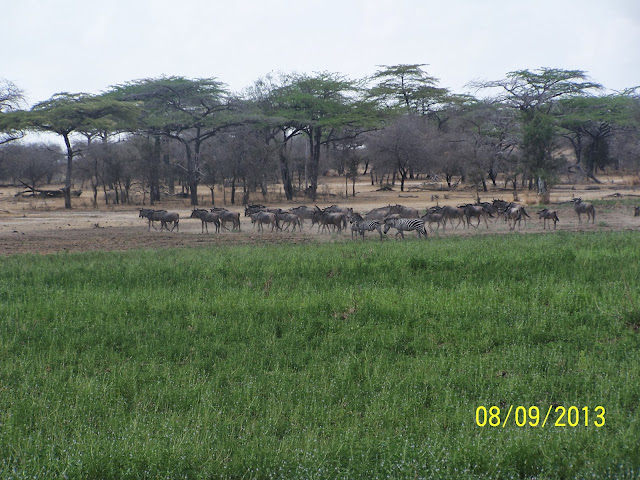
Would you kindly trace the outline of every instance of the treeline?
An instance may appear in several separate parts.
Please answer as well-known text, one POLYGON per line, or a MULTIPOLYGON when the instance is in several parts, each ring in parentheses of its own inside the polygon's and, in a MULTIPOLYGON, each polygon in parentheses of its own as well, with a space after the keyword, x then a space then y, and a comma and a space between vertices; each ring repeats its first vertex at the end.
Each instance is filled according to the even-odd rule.
POLYGON ((129 202, 133 187, 145 193, 151 204, 159 199, 162 191, 180 192, 198 204, 198 187, 208 187, 213 201, 215 185, 231 186, 231 202, 246 201, 249 192, 266 192, 269 185, 279 183, 288 200, 299 194, 316 199, 319 175, 331 169, 353 183, 363 173, 370 175, 372 182, 399 184, 402 191, 406 180, 418 176, 441 178, 451 186, 460 181, 484 187, 501 179, 507 187, 535 189, 542 194, 566 171, 578 172, 598 182, 597 174, 609 167, 640 172, 640 99, 636 89, 606 95, 602 86, 591 81, 583 71, 545 68, 510 72, 502 79, 471 84, 480 97, 452 93, 426 72, 421 64, 384 66, 368 79, 352 80, 336 73, 294 74, 263 77, 242 93, 233 93, 219 80, 170 77, 137 80, 114 86, 99 95, 59 93, 27 110, 20 109, 21 90, 9 82, 0 83, 0 181, 22 182, 34 189, 62 174, 66 207, 71 207, 71 187, 79 182, 91 187, 96 204, 101 191, 113 202, 129 202), (29 131, 49 132, 60 136, 65 147, 28 145, 17 141, 29 131))

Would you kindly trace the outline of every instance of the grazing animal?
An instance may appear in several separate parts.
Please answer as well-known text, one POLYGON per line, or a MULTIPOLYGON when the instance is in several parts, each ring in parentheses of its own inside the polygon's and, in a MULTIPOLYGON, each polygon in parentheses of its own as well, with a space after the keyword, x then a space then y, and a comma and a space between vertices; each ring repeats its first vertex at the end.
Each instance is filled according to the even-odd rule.
POLYGON ((556 228, 556 223, 560 221, 557 215, 557 211, 555 210, 549 210, 545 208, 537 212, 539 216, 539 218, 543 219, 543 229, 546 229, 546 221, 549 220, 550 222, 553 221, 554 227, 554 231, 556 228))
POLYGON ((371 220, 376 219, 382 221, 390 214, 391 206, 381 207, 374 209, 369 212, 365 214, 364 218, 368 220, 371 219, 371 220))
POLYGON ((384 230, 385 235, 391 227, 397 229, 396 238, 399 233, 404 240, 404 231, 410 231, 414 230, 418 233, 418 238, 422 238, 422 234, 426 240, 427 236, 427 230, 426 232, 424 221, 420 219, 415 219, 388 217, 384 219, 384 230))
POLYGON ((174 212, 166 212, 166 211, 161 214, 160 222, 161 220, 161 226, 160 230, 162 231, 163 228, 169 231, 167 223, 174 223, 170 231, 173 232, 174 228, 179 233, 179 214, 174 212))
POLYGON ((208 223, 214 223, 216 230, 217 234, 220 230, 220 224, 219 217, 218 213, 214 212, 210 212, 203 209, 194 209, 191 214, 190 218, 197 218, 201 220, 202 224, 202 233, 204 233, 205 229, 208 234, 208 223))
POLYGON ((313 220, 314 209, 311 208, 306 206, 299 206, 294 208, 290 209, 290 212, 298 216, 301 222, 301 224, 303 224, 305 219, 313 220))
POLYGON ((140 208, 139 218, 147 218, 149 227, 148 230, 153 226, 156 231, 157 229, 153 223, 161 220, 161 213, 166 213, 166 210, 141 209, 140 208))
POLYGON ((634 217, 640 216, 640 206, 636 206, 634 209, 634 217))
POLYGON ((264 232, 263 224, 271 225, 271 231, 273 232, 274 228, 277 228, 278 230, 282 230, 279 224, 276 214, 269 212, 261 211, 250 215, 253 224, 258 224, 258 230, 264 232))
POLYGON ((442 213, 437 213, 428 213, 421 217, 420 217, 427 225, 428 223, 429 228, 433 231, 431 224, 436 222, 437 226, 436 230, 439 229, 440 225, 443 224, 443 231, 445 228, 444 224, 445 220, 442 213))
POLYGON ((383 238, 381 226, 381 222, 376 219, 370 220, 366 220, 362 218, 359 214, 355 213, 350 216, 351 229, 352 235, 352 240, 354 233, 359 234, 364 241, 365 231, 370 231, 377 230, 380 235, 380 240, 384 239, 383 238))
POLYGON ((526 217, 530 217, 526 212, 523 206, 513 203, 509 203, 508 205, 501 213, 510 226, 510 230, 514 230, 517 222, 519 228, 520 227, 520 223, 524 218, 526 223, 526 217))
POLYGON ((595 209, 592 203, 587 202, 583 202, 581 198, 578 197, 571 200, 574 202, 574 209, 578 215, 579 223, 581 223, 581 214, 586 213, 587 215, 587 224, 591 217, 592 223, 595 223, 595 209))
POLYGON ((343 228, 346 228, 347 218, 347 214, 341 213, 333 213, 321 210, 317 206, 312 220, 313 224, 318 223, 318 232, 322 227, 322 231, 329 230, 329 226, 333 226, 335 231, 336 227, 339 234, 343 228))
POLYGON ((287 224, 286 231, 293 225, 292 231, 295 231, 297 225, 299 228, 299 230, 302 230, 302 223, 300 219, 297 214, 286 212, 279 212, 275 214, 282 225, 287 224))
POLYGON ((461 222, 465 226, 465 213, 463 208, 459 207, 448 206, 444 206, 441 213, 443 214, 444 225, 446 225, 446 220, 449 219, 452 227, 453 225, 453 220, 458 218, 458 223, 455 227, 457 229, 461 222))
POLYGON ((476 228, 480 225, 481 218, 485 220, 486 228, 488 228, 487 216, 494 217, 485 210, 483 206, 479 205, 474 205, 468 204, 463 207, 464 211, 465 218, 468 226, 474 226, 470 222, 472 217, 477 217, 478 221, 477 225, 473 227, 476 228))
POLYGON ((391 206, 389 213, 392 214, 399 214, 403 218, 419 218, 419 212, 416 208, 410 207, 406 207, 402 205, 398 205, 391 206))
POLYGON ((256 213, 260 211, 266 210, 267 207, 263 205, 253 204, 251 205, 246 205, 245 210, 244 216, 248 218, 251 214, 256 213))
POLYGON ((349 215, 353 213, 353 209, 349 207, 340 207, 336 205, 332 205, 332 206, 324 208, 323 210, 324 212, 335 213, 342 213, 346 215, 349 215))
POLYGON ((492 204, 498 211, 503 211, 513 202, 508 202, 504 200, 500 199, 493 199, 492 204))
POLYGON ((496 216, 496 220, 494 221, 497 221, 499 217, 499 209, 493 203, 485 202, 481 202, 476 205, 478 205, 482 206, 487 213, 496 216))
POLYGON ((219 215, 222 228, 229 230, 225 227, 225 223, 228 221, 232 222, 232 229, 236 229, 240 232, 240 213, 233 212, 223 208, 211 208, 210 211, 214 213, 218 213, 219 215))

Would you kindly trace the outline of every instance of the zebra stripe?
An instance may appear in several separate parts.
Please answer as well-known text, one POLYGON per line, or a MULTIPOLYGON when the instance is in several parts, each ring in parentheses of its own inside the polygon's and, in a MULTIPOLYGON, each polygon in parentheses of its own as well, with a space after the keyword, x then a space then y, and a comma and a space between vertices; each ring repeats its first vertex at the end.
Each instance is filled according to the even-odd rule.
POLYGON ((424 238, 428 237, 423 219, 393 218, 388 218, 384 220, 384 232, 386 235, 390 228, 395 228, 399 231, 396 233, 396 237, 399 233, 404 240, 404 231, 411 231, 415 230, 420 238, 424 235, 424 238))
POLYGON ((364 231, 370 231, 377 230, 379 233, 382 241, 382 237, 381 224, 379 220, 352 220, 352 224, 351 228, 352 232, 352 239, 353 237, 353 232, 356 232, 361 235, 364 240, 364 231))

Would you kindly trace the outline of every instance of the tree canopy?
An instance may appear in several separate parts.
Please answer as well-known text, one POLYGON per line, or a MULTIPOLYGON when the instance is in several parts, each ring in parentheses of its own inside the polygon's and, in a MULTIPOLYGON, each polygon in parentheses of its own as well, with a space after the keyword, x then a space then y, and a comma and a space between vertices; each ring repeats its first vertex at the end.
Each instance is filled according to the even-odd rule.
POLYGON ((198 185, 204 181, 213 193, 213 183, 228 180, 234 185, 266 191, 266 183, 280 177, 287 200, 294 197, 293 178, 297 174, 298 188, 311 198, 316 199, 320 169, 335 168, 354 182, 360 161, 378 177, 400 178, 401 188, 406 178, 421 174, 443 174, 450 186, 454 175, 487 188, 487 178, 495 185, 499 174, 515 186, 517 177, 542 191, 565 169, 579 169, 596 182, 596 172, 610 166, 633 165, 640 125, 640 104, 636 89, 603 95, 601 85, 590 80, 585 71, 550 68, 510 71, 502 79, 470 83, 486 96, 452 94, 425 70, 427 64, 381 65, 372 76, 355 81, 339 73, 325 72, 267 75, 242 94, 234 94, 216 77, 191 79, 179 76, 140 79, 113 86, 101 95, 59 93, 27 110, 22 110, 22 91, 9 81, 0 82, 0 144, 13 141, 29 130, 54 133, 62 138, 66 147, 65 206, 71 207, 70 195, 75 157, 98 137, 105 145, 137 135, 136 146, 118 151, 141 153, 122 155, 117 166, 108 158, 103 164, 114 172, 98 174, 98 160, 92 165, 92 185, 95 200, 99 177, 114 179, 116 170, 141 175, 140 183, 148 186, 152 201, 159 198, 162 171, 171 194, 176 178, 193 205, 198 205, 198 185), (136 170, 121 165, 139 156, 146 164, 136 170))

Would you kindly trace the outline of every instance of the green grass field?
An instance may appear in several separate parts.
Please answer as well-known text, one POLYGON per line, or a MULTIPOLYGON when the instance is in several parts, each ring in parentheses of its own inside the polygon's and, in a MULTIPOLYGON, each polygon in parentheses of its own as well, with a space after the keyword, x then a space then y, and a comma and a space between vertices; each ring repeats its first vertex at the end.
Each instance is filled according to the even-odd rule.
POLYGON ((0 478, 363 478, 637 478, 640 473, 640 237, 634 232, 599 234, 505 235, 380 242, 263 246, 6 257, 0 260, 0 478), (501 415, 484 418, 481 407, 499 406, 501 415))

